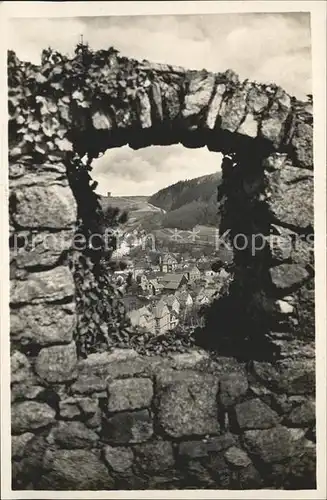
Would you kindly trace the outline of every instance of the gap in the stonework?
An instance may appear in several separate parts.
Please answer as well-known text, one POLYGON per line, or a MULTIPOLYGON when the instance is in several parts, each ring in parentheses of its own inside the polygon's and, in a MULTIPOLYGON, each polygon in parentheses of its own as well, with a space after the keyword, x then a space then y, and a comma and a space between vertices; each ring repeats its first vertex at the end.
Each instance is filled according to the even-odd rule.
POLYGON ((127 268, 113 272, 113 280, 124 294, 126 307, 133 326, 141 327, 155 334, 164 334, 176 328, 192 329, 203 326, 204 317, 199 314, 201 308, 209 306, 219 286, 219 272, 212 270, 212 264, 221 258, 221 249, 217 247, 219 222, 217 192, 221 179, 222 154, 209 152, 208 148, 188 149, 180 145, 166 146, 150 146, 136 151, 127 146, 107 150, 104 155, 92 161, 92 177, 98 184, 96 190, 103 208, 116 207, 127 213, 127 221, 118 228, 117 248, 112 259, 122 259, 127 268), (126 288, 127 276, 130 287, 126 288))

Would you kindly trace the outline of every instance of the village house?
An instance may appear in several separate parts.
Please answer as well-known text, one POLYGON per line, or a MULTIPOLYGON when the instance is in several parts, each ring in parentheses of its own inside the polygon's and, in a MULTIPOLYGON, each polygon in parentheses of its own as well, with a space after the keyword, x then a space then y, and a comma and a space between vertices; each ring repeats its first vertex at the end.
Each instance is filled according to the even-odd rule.
POLYGON ((178 326, 179 322, 179 318, 178 314, 174 311, 170 310, 170 314, 169 325, 170 325, 169 329, 172 330, 173 330, 178 326))
POLYGON ((151 333, 156 334, 156 323, 154 315, 148 307, 144 306, 141 308, 132 310, 126 314, 130 321, 132 326, 135 327, 141 328, 151 333))
POLYGON ((170 314, 169 310, 167 306, 164 302, 160 300, 153 309, 153 313, 155 320, 155 333, 158 334, 162 334, 170 330, 170 314))
POLYGON ((175 309, 175 308, 169 306, 164 298, 161 298, 159 302, 154 306, 153 310, 156 321, 157 333, 160 334, 164 333, 168 331, 176 328, 179 322, 179 316, 175 309))
POLYGON ((168 307, 170 311, 175 313, 178 315, 180 311, 180 304, 176 296, 172 294, 171 295, 163 296, 162 299, 168 307))
POLYGON ((183 271, 187 278, 189 282, 193 282, 200 279, 201 278, 201 274, 200 271, 197 266, 192 266, 194 267, 188 267, 185 269, 183 271))
POLYGON ((159 283, 157 279, 151 279, 148 281, 149 287, 149 292, 154 295, 157 295, 161 293, 164 287, 163 286, 161 283, 159 283))
POLYGON ((145 274, 138 274, 136 278, 136 282, 142 290, 145 293, 149 291, 150 285, 148 280, 145 274))
POLYGON ((132 273, 133 271, 133 278, 136 280, 138 276, 145 273, 145 272, 148 268, 148 264, 144 262, 139 262, 135 264, 132 273))
POLYGON ((159 263, 160 269, 162 272, 169 273, 174 272, 177 266, 177 261, 175 257, 169 254, 165 254, 164 256, 159 255, 159 263))
POLYGON ((160 276, 159 282, 163 285, 164 289, 164 290, 168 290, 175 291, 182 288, 188 282, 187 278, 184 274, 180 273, 168 273, 161 277, 160 276))
POLYGON ((181 291, 177 291, 175 294, 175 296, 179 302, 182 308, 188 308, 192 307, 193 303, 193 301, 192 297, 188 291, 187 290, 183 290, 181 291))

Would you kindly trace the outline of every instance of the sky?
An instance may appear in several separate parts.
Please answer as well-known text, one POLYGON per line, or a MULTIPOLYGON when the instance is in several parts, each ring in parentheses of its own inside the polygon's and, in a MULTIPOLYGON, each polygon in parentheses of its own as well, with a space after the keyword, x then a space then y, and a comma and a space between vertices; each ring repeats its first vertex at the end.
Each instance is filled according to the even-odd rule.
MULTIPOLYGON (((113 45, 124 56, 183 66, 190 69, 205 69, 216 72, 232 69, 238 73, 241 79, 255 80, 264 83, 274 82, 282 87, 289 93, 301 99, 311 92, 311 59, 310 16, 305 13, 269 13, 265 14, 224 14, 164 16, 127 16, 64 18, 12 19, 9 38, 9 48, 15 51, 20 59, 39 63, 42 49, 49 46, 66 54, 71 54, 82 33, 92 49, 105 49, 113 45)), ((180 145, 150 147, 135 151, 127 147, 108 150, 102 158, 94 162, 93 178, 99 182, 98 192, 105 193, 110 190, 113 195, 148 195, 179 180, 196 177, 217 171, 220 167, 221 155, 209 152, 207 148, 187 149, 180 145)))

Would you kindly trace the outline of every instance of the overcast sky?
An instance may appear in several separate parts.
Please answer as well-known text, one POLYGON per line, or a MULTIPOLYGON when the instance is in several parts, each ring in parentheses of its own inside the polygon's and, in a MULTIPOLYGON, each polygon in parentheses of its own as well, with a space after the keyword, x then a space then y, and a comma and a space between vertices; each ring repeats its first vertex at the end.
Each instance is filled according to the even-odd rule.
MULTIPOLYGON (((184 66, 191 69, 205 69, 213 71, 224 71, 230 67, 242 77, 261 82, 275 82, 296 97, 303 98, 311 91, 311 51, 309 15, 304 13, 231 14, 192 16, 98 17, 39 19, 12 19, 11 24, 9 48, 15 50, 19 58, 38 63, 42 49, 50 46, 66 54, 71 54, 81 33, 93 49, 104 49, 114 45, 124 56, 184 66)), ((178 180, 195 177, 216 171, 219 167, 221 159, 220 154, 208 152, 206 148, 191 150, 177 146, 153 147, 135 151, 127 147, 110 150, 98 161, 93 171, 93 176, 99 183, 99 192, 111 191, 114 195, 150 194, 178 180)))

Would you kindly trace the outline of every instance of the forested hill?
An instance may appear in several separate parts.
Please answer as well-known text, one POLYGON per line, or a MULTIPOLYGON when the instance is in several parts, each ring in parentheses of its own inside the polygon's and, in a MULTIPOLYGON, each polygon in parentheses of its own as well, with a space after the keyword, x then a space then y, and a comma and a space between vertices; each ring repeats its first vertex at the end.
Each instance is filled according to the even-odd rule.
POLYGON ((221 171, 214 174, 203 176, 189 180, 180 181, 159 191, 148 199, 149 203, 165 210, 166 214, 162 218, 162 227, 186 229, 191 229, 198 224, 203 225, 212 225, 217 227, 218 222, 217 205, 217 188, 221 181, 221 171))
POLYGON ((148 202, 165 210, 166 212, 178 209, 179 208, 195 201, 204 202, 210 202, 212 199, 217 200, 217 187, 221 181, 221 172, 215 173, 188 180, 180 181, 161 190, 156 193, 149 198, 148 202))
POLYGON ((184 181, 180 181, 161 190, 149 197, 137 196, 111 197, 100 196, 100 202, 103 208, 114 207, 127 211, 129 215, 126 227, 130 229, 142 229, 148 231, 166 228, 174 228, 188 230, 192 230, 196 225, 218 227, 219 221, 217 201, 217 188, 221 181, 221 172, 184 181))

